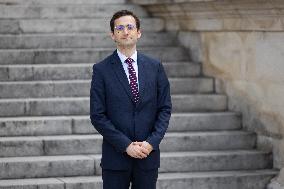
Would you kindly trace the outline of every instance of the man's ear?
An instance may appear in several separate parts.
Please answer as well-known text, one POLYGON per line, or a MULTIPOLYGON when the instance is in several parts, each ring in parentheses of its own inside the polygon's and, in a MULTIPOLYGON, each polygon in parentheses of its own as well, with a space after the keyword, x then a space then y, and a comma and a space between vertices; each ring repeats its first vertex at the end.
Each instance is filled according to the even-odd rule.
POLYGON ((138 36, 136 37, 139 38, 142 36, 142 33, 140 29, 137 31, 138 36))
POLYGON ((112 32, 109 33, 109 34, 111 38, 115 41, 114 33, 112 32))

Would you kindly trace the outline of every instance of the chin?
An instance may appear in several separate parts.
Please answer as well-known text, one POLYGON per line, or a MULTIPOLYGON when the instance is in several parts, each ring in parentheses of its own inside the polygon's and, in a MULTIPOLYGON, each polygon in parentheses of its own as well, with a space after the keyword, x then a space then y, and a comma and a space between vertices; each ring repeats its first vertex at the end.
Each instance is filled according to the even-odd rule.
POLYGON ((118 43, 122 46, 134 46, 136 43, 131 42, 127 43, 128 42, 124 43, 126 42, 122 43, 118 43))

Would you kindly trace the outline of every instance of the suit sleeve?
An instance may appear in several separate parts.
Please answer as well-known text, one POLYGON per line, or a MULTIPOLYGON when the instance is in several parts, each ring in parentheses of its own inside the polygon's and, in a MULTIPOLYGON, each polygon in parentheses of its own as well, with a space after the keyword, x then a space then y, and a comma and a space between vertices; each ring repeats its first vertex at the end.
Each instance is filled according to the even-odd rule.
POLYGON ((153 146, 153 150, 157 150, 159 147, 159 145, 165 134, 169 124, 169 122, 171 115, 172 104, 171 103, 170 89, 170 85, 162 64, 160 62, 159 66, 157 84, 157 89, 158 105, 157 116, 153 131, 147 139, 146 141, 152 145, 153 146))
POLYGON ((111 121, 107 116, 106 104, 105 99, 106 99, 105 94, 106 96, 105 89, 105 85, 103 77, 99 70, 95 67, 97 66, 95 64, 93 67, 93 74, 91 83, 90 96, 90 117, 92 125, 94 126, 99 133, 103 136, 106 141, 113 145, 116 150, 117 151, 122 153, 126 151, 126 149, 128 146, 132 141, 125 135, 120 131, 116 129, 112 122, 111 121))

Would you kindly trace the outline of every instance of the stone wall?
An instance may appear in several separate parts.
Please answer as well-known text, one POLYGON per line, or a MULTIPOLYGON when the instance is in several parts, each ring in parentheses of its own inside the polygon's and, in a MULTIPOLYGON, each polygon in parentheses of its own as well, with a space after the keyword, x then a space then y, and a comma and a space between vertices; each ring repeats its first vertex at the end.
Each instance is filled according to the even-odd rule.
POLYGON ((245 129, 251 130, 258 133, 258 147, 264 149, 273 151, 274 163, 274 167, 282 170, 280 175, 275 182, 271 184, 271 188, 284 187, 284 173, 283 169, 284 165, 284 106, 284 0, 132 0, 132 2, 143 5, 153 16, 164 17, 166 21, 168 30, 177 32, 181 43, 188 48, 193 60, 203 64, 203 71, 205 75, 216 77, 216 91, 219 93, 227 93, 229 100, 229 110, 242 112, 243 118, 243 125, 245 129))

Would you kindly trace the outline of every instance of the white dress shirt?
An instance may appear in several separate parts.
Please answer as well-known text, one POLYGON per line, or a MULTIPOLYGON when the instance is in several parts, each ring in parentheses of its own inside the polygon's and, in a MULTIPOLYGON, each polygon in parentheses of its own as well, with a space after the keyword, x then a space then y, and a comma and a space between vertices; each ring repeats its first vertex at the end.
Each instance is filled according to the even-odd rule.
MULTIPOLYGON (((125 63, 125 61, 128 57, 123 54, 117 49, 117 53, 121 61, 125 72, 128 79, 130 85, 130 82, 128 69, 128 65, 129 64, 125 63)), ((134 54, 130 55, 132 56, 128 58, 131 58, 135 61, 132 64, 136 74, 138 86, 138 90, 139 89, 139 85, 138 72, 137 57, 137 51, 135 50, 134 54)))

